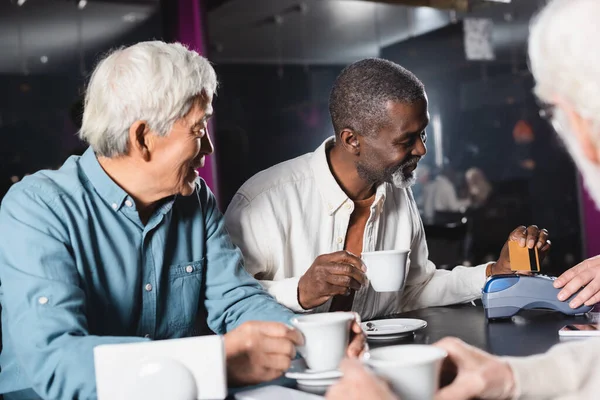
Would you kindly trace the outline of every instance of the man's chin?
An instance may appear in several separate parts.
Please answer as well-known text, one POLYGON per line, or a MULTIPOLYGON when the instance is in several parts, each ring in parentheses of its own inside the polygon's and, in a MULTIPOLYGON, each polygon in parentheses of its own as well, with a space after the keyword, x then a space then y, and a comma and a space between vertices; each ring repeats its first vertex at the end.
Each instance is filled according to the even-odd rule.
POLYGON ((192 181, 186 181, 182 186, 179 192, 180 196, 189 196, 194 193, 194 192, 196 188, 195 179, 192 181))
POLYGON ((392 175, 391 180, 390 178, 390 183, 397 188, 402 189, 406 189, 412 186, 416 183, 416 175, 413 170, 409 175, 410 176, 405 176, 402 172, 392 175))

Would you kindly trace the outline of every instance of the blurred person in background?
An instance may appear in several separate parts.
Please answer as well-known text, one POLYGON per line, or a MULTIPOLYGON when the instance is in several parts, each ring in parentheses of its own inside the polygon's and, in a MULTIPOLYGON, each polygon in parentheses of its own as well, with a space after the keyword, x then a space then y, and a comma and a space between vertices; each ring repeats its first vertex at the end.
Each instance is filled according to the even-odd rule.
POLYGON ((493 186, 482 170, 474 166, 465 172, 465 179, 470 205, 466 211, 468 223, 467 254, 469 259, 476 263, 491 261, 498 257, 496 243, 504 239, 504 232, 519 222, 530 218, 530 214, 520 201, 523 195, 518 188, 508 184, 493 186), (511 187, 511 191, 503 191, 496 186, 511 187))
MULTIPOLYGON (((536 82, 535 93, 545 104, 542 112, 552 123, 584 177, 585 184, 600 209, 600 90, 599 36, 600 4, 599 0, 552 0, 533 21, 530 34, 529 51, 532 72, 536 82)), ((448 352, 447 365, 456 372, 453 382, 439 391, 435 400, 457 400, 477 398, 490 400, 513 399, 557 399, 564 400, 597 399, 600 392, 600 340, 592 339, 557 345, 544 354, 521 358, 493 356, 455 338, 446 338, 435 344, 448 352)), ((590 305, 600 301, 600 257, 596 256, 567 271, 554 282, 555 287, 563 287, 558 299, 565 299, 585 285, 578 296, 570 302, 570 307, 577 307, 584 303, 590 305)), ((329 392, 328 399, 395 399, 394 395, 359 364, 346 362, 342 367, 346 374, 329 392), (350 386, 358 389, 352 392, 337 386, 350 386), (345 379, 346 375, 353 377, 353 383, 345 379)))
POLYGON ((483 206, 486 204, 492 193, 492 186, 481 169, 473 167, 467 170, 465 174, 465 178, 471 207, 478 208, 483 206))
POLYGON ((448 164, 437 173, 434 179, 429 182, 424 189, 423 198, 424 219, 426 223, 436 223, 436 213, 440 212, 463 213, 470 203, 469 199, 459 199, 456 188, 453 182, 454 175, 454 171, 448 164))
MULTIPOLYGON (((11 187, 0 208, 0 268, 3 350, 0 356, 0 393, 27 391, 26 398, 65 399, 96 398, 93 347, 104 344, 127 343, 195 336, 212 332, 223 335, 228 384, 245 385, 274 379, 286 371, 295 355, 295 346, 302 343, 301 334, 285 325, 294 314, 276 302, 243 268, 241 252, 231 242, 213 194, 197 173, 214 149, 207 128, 217 83, 215 72, 206 59, 181 45, 155 41, 141 43, 112 52, 97 65, 88 86, 80 135, 90 146, 82 156, 71 156, 59 170, 39 171, 11 187)), ((356 335, 354 349, 362 348, 363 335, 356 335)), ((354 333, 361 333, 359 324, 353 324, 354 333)))
POLYGON ((487 260, 492 260, 496 257, 495 253, 497 250, 495 243, 502 237, 503 233, 507 226, 512 226, 515 220, 519 220, 517 216, 508 216, 510 208, 501 202, 494 204, 494 199, 492 186, 482 170, 474 166, 466 171, 465 176, 466 186, 470 204, 466 212, 468 223, 468 229, 465 247, 466 257, 474 262, 484 262, 487 260))

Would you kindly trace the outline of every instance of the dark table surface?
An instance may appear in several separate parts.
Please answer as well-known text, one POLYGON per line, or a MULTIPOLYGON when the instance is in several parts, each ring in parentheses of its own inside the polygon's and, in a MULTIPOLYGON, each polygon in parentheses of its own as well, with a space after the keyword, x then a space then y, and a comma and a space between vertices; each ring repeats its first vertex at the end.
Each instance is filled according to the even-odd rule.
MULTIPOLYGON (((533 311, 523 311, 509 319, 492 321, 487 321, 482 306, 464 305, 428 308, 390 316, 386 318, 413 318, 425 320, 428 325, 413 336, 389 342, 368 342, 371 348, 400 344, 431 344, 447 336, 455 336, 472 345, 497 355, 524 356, 542 353, 559 342, 558 330, 564 325, 576 323, 585 323, 588 319, 584 316, 566 316, 557 312, 537 310, 533 311)), ((278 384, 294 387, 294 382, 286 379, 281 379, 269 384, 278 384)))
MULTIPOLYGON (((472 345, 497 355, 510 356, 526 356, 545 352, 551 347, 560 342, 558 331, 563 325, 587 322, 587 316, 567 316, 557 312, 539 310, 523 311, 509 319, 488 321, 485 316, 482 305, 476 306, 469 304, 430 308, 389 316, 382 319, 395 318, 413 318, 425 320, 428 325, 414 334, 399 340, 382 342, 369 341, 370 348, 380 347, 401 344, 431 344, 447 336, 457 337, 472 345)), ((314 393, 322 395, 327 388, 312 388, 314 393)), ((294 387, 293 382, 280 381, 276 384, 294 387)))
POLYGON ((497 355, 524 356, 546 352, 552 346, 560 342, 558 334, 558 330, 565 325, 575 323, 585 323, 588 319, 584 316, 567 316, 557 312, 541 310, 524 310, 512 318, 504 320, 487 321, 485 317, 483 307, 469 304, 455 306, 437 307, 413 311, 396 315, 388 318, 415 318, 425 320, 428 325, 411 337, 393 342, 368 342, 371 348, 389 345, 410 343, 431 344, 447 336, 455 336, 472 345, 497 355))

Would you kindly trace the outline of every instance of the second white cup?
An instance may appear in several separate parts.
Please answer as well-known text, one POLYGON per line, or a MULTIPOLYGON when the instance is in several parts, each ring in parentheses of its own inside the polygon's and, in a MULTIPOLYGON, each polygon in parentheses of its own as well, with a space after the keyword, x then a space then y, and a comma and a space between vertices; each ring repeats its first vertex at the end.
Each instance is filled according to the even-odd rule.
POLYGON ((351 324, 355 317, 354 313, 348 312, 335 312, 331 313, 325 313, 305 315, 296 317, 291 320, 291 324, 303 334, 304 338, 304 345, 298 347, 298 352, 302 355, 310 369, 314 371, 327 371, 337 369, 345 355, 348 344, 351 324))
POLYGON ((403 400, 432 400, 439 386, 439 376, 442 363, 447 354, 444 350, 430 345, 398 345, 394 346, 383 347, 372 350, 365 355, 365 363, 373 369, 376 374, 386 379, 391 384, 394 391, 403 400))
POLYGON ((399 291, 404 285, 407 260, 411 250, 390 250, 386 251, 363 252, 361 257, 367 268, 366 274, 374 290, 378 292, 388 292, 399 291))

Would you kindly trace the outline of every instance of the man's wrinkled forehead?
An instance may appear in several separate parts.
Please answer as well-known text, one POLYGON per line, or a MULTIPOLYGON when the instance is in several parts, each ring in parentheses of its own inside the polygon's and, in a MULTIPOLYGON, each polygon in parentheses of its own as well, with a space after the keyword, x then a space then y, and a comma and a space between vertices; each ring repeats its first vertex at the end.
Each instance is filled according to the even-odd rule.
POLYGON ((403 132, 418 132, 424 130, 428 125, 430 119, 428 109, 427 99, 423 98, 412 103, 405 103, 390 101, 385 105, 389 116, 394 124, 397 124, 403 132))

